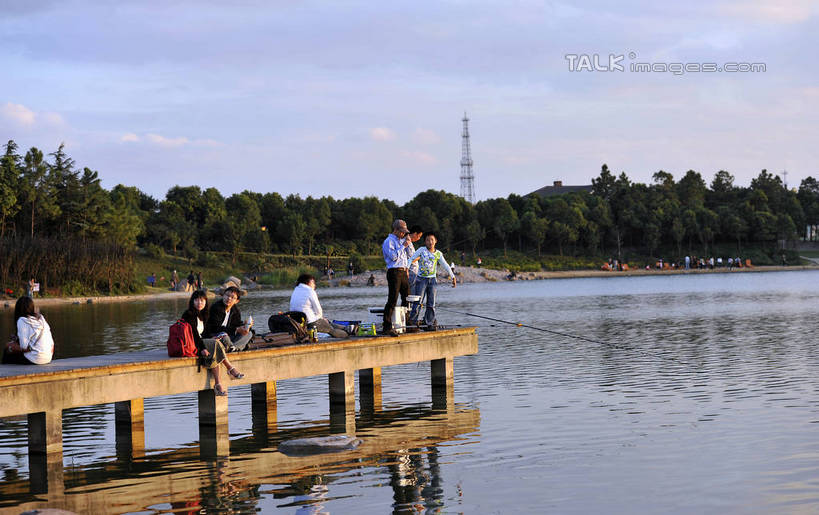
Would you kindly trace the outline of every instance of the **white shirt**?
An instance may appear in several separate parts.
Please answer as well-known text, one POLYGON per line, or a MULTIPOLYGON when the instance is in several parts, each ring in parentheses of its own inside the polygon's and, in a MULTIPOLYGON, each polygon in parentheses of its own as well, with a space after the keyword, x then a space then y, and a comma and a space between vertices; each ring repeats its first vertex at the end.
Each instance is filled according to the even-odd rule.
POLYGON ((299 311, 305 313, 307 324, 312 323, 323 317, 323 312, 316 293, 312 287, 306 284, 299 284, 294 290, 291 296, 290 305, 290 311, 299 311))
POLYGON ((18 342, 26 358, 33 363, 38 364, 47 364, 52 360, 54 348, 54 342, 49 325, 41 314, 37 316, 20 317, 17 321, 17 328, 18 342))

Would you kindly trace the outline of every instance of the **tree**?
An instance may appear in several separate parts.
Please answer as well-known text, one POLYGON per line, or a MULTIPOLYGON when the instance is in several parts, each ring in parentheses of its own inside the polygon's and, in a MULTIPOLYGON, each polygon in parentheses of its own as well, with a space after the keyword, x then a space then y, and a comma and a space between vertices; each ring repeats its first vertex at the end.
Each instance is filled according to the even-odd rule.
POLYGON ((594 195, 595 195, 607 201, 611 200, 614 190, 616 180, 609 170, 606 164, 603 164, 601 168, 601 172, 598 178, 592 178, 592 188, 594 195))
POLYGON ((466 229, 467 240, 471 246, 473 259, 476 255, 476 250, 477 246, 486 236, 486 231, 477 220, 473 219, 467 224, 466 229))
POLYGON ((48 155, 53 158, 53 163, 49 165, 48 180, 55 188, 57 202, 61 218, 60 230, 69 234, 81 209, 81 186, 78 172, 74 170, 74 160, 67 156, 64 150, 65 143, 61 143, 56 151, 48 155))
POLYGON ((302 252, 302 246, 304 239, 304 235, 306 227, 306 223, 303 218, 299 213, 289 212, 279 224, 278 236, 287 243, 289 250, 294 257, 302 252))
POLYGON ((9 140, 6 145, 5 153, 0 160, 0 239, 5 234, 6 220, 16 214, 19 210, 18 200, 16 192, 18 188, 20 161, 20 157, 17 153, 17 145, 13 140, 9 140))
POLYGON ((118 245, 127 248, 131 248, 136 244, 137 238, 144 230, 144 222, 128 203, 126 196, 117 196, 116 200, 106 214, 105 219, 105 236, 118 245))
POLYGON ((30 236, 33 237, 35 233, 35 219, 54 220, 62 213, 56 199, 56 193, 55 186, 48 172, 49 168, 44 159, 43 152, 33 146, 25 155, 21 179, 21 191, 23 195, 23 200, 29 208, 27 210, 29 217, 30 236))
POLYGON ((546 238, 549 227, 549 221, 545 218, 537 216, 534 211, 527 211, 521 219, 521 226, 527 237, 536 246, 539 258, 541 255, 541 248, 546 238))
POLYGON ((229 214, 223 222, 225 230, 225 241, 232 255, 232 261, 235 265, 239 253, 246 246, 253 244, 253 240, 259 236, 253 233, 261 232, 261 215, 257 202, 246 192, 230 195, 225 202, 225 209, 229 214))

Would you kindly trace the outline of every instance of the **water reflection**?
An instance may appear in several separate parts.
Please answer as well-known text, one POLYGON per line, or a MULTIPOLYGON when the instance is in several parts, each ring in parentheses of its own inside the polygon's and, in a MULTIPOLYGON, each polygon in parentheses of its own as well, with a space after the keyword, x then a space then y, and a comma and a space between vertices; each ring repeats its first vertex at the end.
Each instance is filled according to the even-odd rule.
POLYGON ((35 497, 29 491, 28 481, 18 479, 12 469, 7 469, 6 481, 0 486, 0 507, 17 506, 21 511, 45 506, 85 513, 180 510, 206 508, 208 512, 226 510, 239 513, 254 513, 268 493, 274 499, 285 500, 278 506, 300 506, 300 513, 321 513, 325 501, 346 497, 334 484, 343 484, 355 475, 358 483, 378 485, 384 469, 389 474, 396 514, 411 511, 418 505, 433 508, 441 505, 442 481, 438 464, 440 443, 461 439, 479 430, 480 410, 456 408, 443 411, 420 407, 377 412, 357 421, 359 428, 357 435, 364 441, 356 450, 302 457, 287 457, 276 450, 279 442, 312 434, 327 434, 329 420, 314 421, 314 429, 306 431, 298 429, 268 434, 269 446, 259 446, 257 437, 251 436, 231 441, 231 457, 200 461, 196 441, 178 449, 141 458, 127 457, 80 467, 66 467, 63 471, 63 484, 49 483, 48 492, 35 497))
MULTIPOLYGON (((230 388, 231 455, 220 470, 217 462, 198 459, 196 395, 145 399, 146 457, 116 460, 112 407, 89 407, 64 413, 66 497, 83 498, 90 504, 108 498, 122 499, 110 511, 168 511, 172 501, 215 505, 216 483, 229 483, 236 492, 223 491, 240 510, 364 513, 418 509, 483 513, 499 512, 628 513, 819 512, 819 399, 819 344, 814 336, 819 312, 819 272, 780 273, 560 280, 471 285, 439 291, 441 308, 482 314, 600 340, 602 345, 440 311, 442 324, 479 324, 480 355, 456 359, 454 397, 463 412, 480 409, 480 417, 449 439, 426 440, 436 432, 435 420, 448 420, 452 414, 429 403, 429 364, 384 368, 380 406, 359 403, 356 425, 362 439, 389 430, 394 437, 375 455, 363 446, 355 453, 335 455, 320 463, 278 463, 271 458, 281 438, 324 435, 329 432, 326 377, 280 382, 276 428, 253 418, 249 389, 230 388), (152 490, 133 504, 122 494, 143 480, 152 490)), ((58 335, 58 356, 76 356, 126 349, 163 348, 168 326, 185 306, 180 300, 145 303, 44 308, 58 335)), ((3 506, 35 500, 28 491, 25 420, 0 421, 0 466, 4 480, 0 490, 3 506)), ((335 318, 366 319, 366 307, 383 305, 384 290, 337 288, 318 291, 327 314, 335 318)), ((241 310, 262 322, 269 313, 286 308, 290 291, 265 291, 242 299, 241 310)), ((0 318, 0 331, 10 331, 10 313, 0 318)))

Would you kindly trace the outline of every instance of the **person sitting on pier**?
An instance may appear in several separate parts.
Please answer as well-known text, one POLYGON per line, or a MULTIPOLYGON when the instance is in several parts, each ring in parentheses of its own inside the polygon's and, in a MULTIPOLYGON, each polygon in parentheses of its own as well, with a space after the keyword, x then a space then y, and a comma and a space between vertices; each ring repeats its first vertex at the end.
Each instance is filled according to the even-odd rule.
POLYGON ((4 351, 2 359, 2 364, 36 364, 40 365, 50 363, 53 357, 54 343, 50 327, 43 315, 36 312, 33 299, 27 295, 17 299, 14 315, 17 331, 8 343, 4 351))
POLYGON ((225 289, 221 299, 211 306, 206 326, 205 337, 215 338, 222 333, 227 334, 230 339, 227 349, 229 351, 243 351, 252 338, 252 334, 249 327, 242 322, 240 310, 236 306, 242 293, 236 286, 231 286, 225 289))
MULTIPOLYGON (((181 318, 191 326, 197 351, 202 360, 203 365, 210 369, 214 380, 214 390, 216 395, 223 396, 227 394, 226 390, 222 387, 220 377, 219 364, 223 364, 231 377, 238 379, 245 377, 227 359, 225 348, 222 340, 215 338, 202 338, 209 315, 207 296, 203 290, 197 290, 192 295, 189 301, 188 309, 184 312, 181 318)), ((230 343, 227 335, 222 338, 230 343)))
POLYGON ((301 274, 298 278, 296 286, 291 296, 290 305, 290 311, 295 311, 304 313, 306 317, 306 322, 309 329, 315 328, 319 332, 327 333, 336 338, 345 338, 350 336, 343 326, 331 323, 328 319, 323 317, 323 311, 318 299, 315 289, 316 285, 315 277, 310 274, 301 274))

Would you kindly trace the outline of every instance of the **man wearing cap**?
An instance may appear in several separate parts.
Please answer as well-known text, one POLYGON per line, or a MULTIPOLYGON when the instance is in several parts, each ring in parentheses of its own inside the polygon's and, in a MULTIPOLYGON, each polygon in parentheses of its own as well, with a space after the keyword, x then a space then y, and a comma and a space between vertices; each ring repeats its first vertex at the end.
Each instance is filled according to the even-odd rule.
POLYGON ((408 273, 408 259, 411 255, 410 249, 411 245, 408 237, 409 231, 404 220, 396 219, 392 226, 393 231, 384 241, 382 245, 382 252, 387 268, 388 297, 383 314, 383 333, 393 336, 398 336, 392 327, 392 316, 400 293, 402 307, 407 305, 407 296, 409 292, 408 273))

